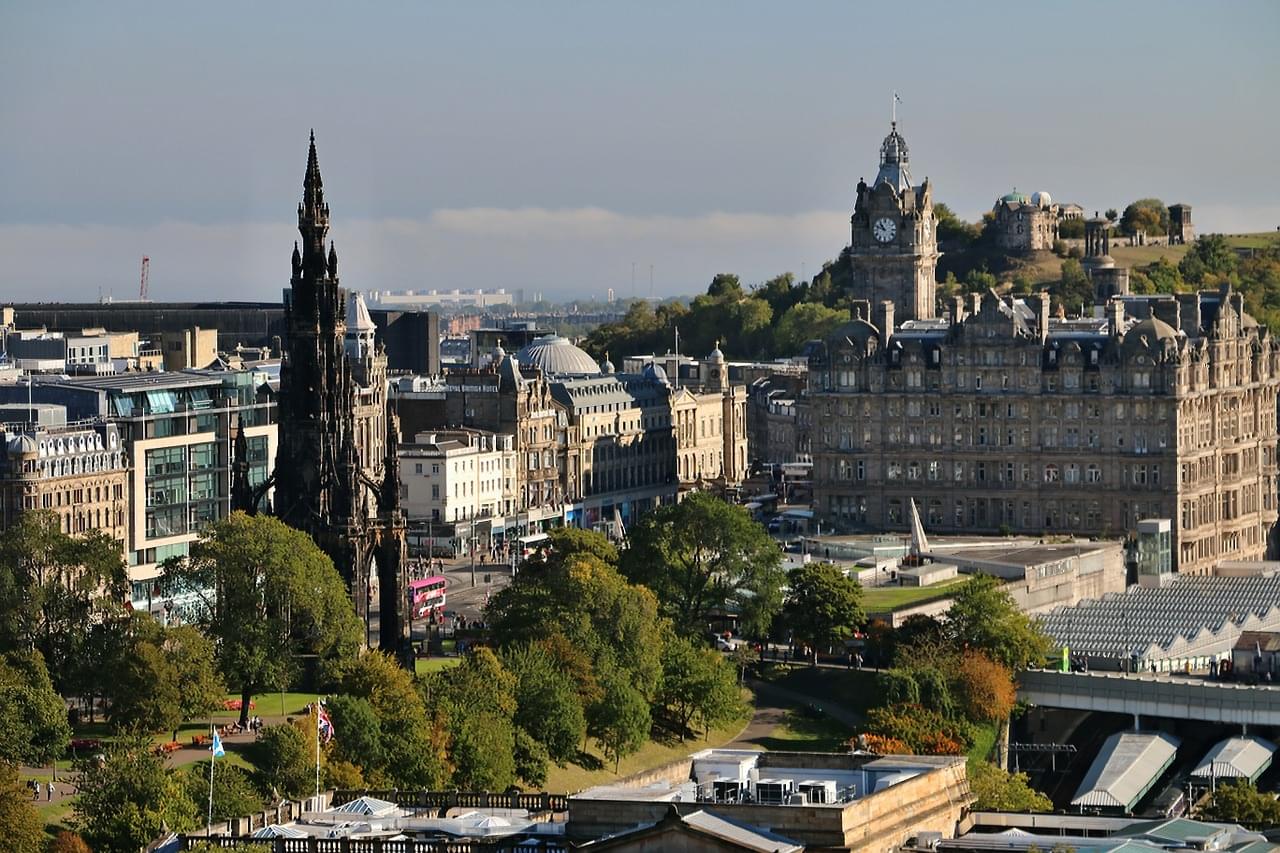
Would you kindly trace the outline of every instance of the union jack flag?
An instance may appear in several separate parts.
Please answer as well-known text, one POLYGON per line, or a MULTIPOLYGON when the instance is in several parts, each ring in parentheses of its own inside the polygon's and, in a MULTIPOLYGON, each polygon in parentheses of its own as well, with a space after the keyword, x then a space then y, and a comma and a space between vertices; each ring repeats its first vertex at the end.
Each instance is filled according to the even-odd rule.
POLYGON ((317 728, 318 736, 324 743, 328 743, 333 739, 335 732, 330 718, 322 703, 317 702, 317 728))

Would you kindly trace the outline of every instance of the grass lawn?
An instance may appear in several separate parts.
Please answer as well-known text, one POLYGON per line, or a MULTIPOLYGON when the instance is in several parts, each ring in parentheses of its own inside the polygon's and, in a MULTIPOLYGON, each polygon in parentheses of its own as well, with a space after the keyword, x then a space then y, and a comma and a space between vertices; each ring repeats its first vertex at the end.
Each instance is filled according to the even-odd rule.
POLYGON ((987 723, 978 727, 974 742, 967 753, 969 763, 988 760, 995 746, 998 733, 997 723, 987 723))
POLYGON ((431 657, 429 658, 419 658, 415 660, 415 674, 420 675, 452 668, 461 662, 462 658, 458 657, 431 657))
POLYGON ((757 741, 764 749, 774 751, 805 751, 832 752, 845 751, 847 742, 856 734, 853 730, 823 713, 806 708, 797 708, 789 711, 782 723, 778 725, 770 735, 757 741))
POLYGON ((721 746, 734 740, 749 721, 752 708, 748 707, 747 712, 741 718, 721 727, 713 729, 703 738, 691 739, 681 742, 677 739, 657 741, 652 740, 637 752, 623 759, 617 772, 614 771, 613 763, 605 759, 598 743, 593 739, 589 739, 587 752, 581 759, 583 764, 571 763, 564 768, 550 765, 544 790, 556 793, 574 793, 593 786, 611 782, 646 769, 657 767, 703 749, 721 746))
POLYGON ((44 822, 46 834, 50 837, 55 837, 61 830, 71 830, 72 828, 69 824, 77 796, 71 796, 57 803, 42 805, 37 808, 44 822))
POLYGON ((862 591, 862 607, 867 614, 890 612, 907 607, 947 597, 954 594, 960 586, 968 581, 968 577, 961 577, 939 584, 924 587, 900 586, 868 587, 862 591))
POLYGON ((865 716, 866 711, 880 704, 881 698, 876 681, 876 672, 869 670, 853 670, 799 665, 788 667, 770 665, 762 668, 762 678, 770 683, 801 694, 813 697, 822 703, 838 706, 865 716))
POLYGON ((1244 234, 1225 235, 1229 245, 1238 248, 1264 248, 1280 246, 1280 231, 1261 232, 1244 234))

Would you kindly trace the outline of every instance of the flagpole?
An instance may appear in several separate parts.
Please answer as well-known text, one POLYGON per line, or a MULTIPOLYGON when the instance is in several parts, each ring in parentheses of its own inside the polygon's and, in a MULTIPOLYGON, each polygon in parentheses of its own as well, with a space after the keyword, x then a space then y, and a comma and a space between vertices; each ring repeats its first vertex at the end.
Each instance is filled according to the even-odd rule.
POLYGON ((211 720, 211 745, 209 792, 206 833, 206 837, 211 836, 211 826, 213 805, 214 765, 216 757, 212 744, 212 738, 216 736, 216 730, 211 720))
POLYGON ((315 707, 316 717, 314 729, 316 742, 315 785, 316 811, 320 811, 319 795, 320 789, 320 731, 321 711, 320 700, 318 696, 315 707))

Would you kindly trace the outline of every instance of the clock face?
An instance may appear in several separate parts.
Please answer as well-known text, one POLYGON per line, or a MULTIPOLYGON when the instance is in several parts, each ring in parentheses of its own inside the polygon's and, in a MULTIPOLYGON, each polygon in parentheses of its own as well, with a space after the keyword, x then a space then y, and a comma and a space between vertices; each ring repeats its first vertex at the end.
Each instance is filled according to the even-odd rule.
POLYGON ((896 225, 890 218, 881 218, 874 223, 873 228, 873 235, 879 242, 886 243, 892 240, 896 233, 896 225))

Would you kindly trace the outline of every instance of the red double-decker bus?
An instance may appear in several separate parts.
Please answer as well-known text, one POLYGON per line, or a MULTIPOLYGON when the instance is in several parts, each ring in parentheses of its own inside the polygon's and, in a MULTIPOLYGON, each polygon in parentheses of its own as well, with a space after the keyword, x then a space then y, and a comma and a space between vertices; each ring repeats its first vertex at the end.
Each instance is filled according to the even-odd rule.
POLYGON ((447 578, 436 575, 417 580, 410 581, 408 585, 408 596, 411 607, 412 618, 421 619, 433 614, 442 614, 445 609, 447 578))

